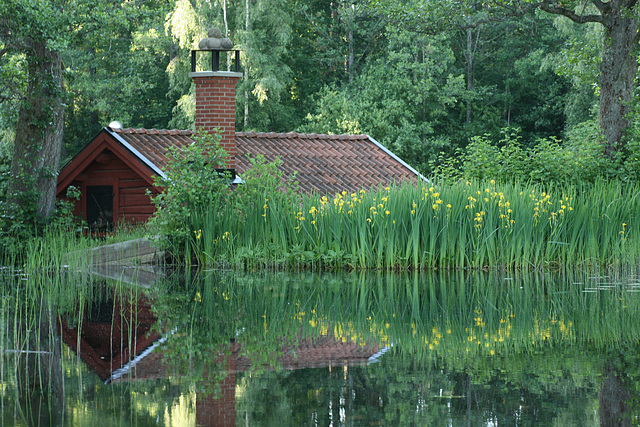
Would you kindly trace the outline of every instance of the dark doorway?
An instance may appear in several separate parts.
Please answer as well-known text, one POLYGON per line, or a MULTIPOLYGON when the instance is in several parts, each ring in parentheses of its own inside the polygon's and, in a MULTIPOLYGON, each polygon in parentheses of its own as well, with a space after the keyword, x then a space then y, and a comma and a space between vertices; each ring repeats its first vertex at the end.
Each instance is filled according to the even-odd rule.
POLYGON ((114 223, 113 212, 113 203, 114 195, 112 186, 87 186, 87 222, 91 232, 105 232, 112 231, 114 223))

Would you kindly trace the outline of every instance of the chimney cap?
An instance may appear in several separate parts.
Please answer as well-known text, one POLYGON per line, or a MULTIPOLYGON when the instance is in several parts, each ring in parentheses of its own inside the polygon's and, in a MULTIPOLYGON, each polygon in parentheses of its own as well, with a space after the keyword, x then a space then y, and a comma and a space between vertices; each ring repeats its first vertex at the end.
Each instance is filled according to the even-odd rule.
POLYGON ((228 38, 223 38, 222 33, 220 29, 215 27, 211 27, 207 32, 208 37, 201 40, 198 45, 200 50, 226 50, 224 51, 232 50, 233 46, 233 42, 228 38))
POLYGON ((218 72, 220 69, 219 62, 220 64, 220 52, 225 52, 229 55, 232 55, 232 51, 235 57, 234 66, 235 72, 240 72, 240 50, 213 49, 203 49, 199 50, 191 50, 191 73, 196 73, 196 52, 211 52, 211 72, 218 72))

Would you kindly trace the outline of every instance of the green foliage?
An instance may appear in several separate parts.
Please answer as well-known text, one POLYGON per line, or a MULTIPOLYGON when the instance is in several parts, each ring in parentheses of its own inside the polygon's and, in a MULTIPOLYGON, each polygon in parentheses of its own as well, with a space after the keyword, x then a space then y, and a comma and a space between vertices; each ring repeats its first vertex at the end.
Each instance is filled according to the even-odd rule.
MULTIPOLYGON (((626 265, 640 258, 640 247, 636 238, 638 198, 624 197, 622 191, 637 194, 637 184, 627 183, 623 189, 619 181, 606 182, 598 178, 592 185, 548 183, 540 184, 498 183, 494 180, 442 181, 437 186, 419 185, 337 194, 331 199, 312 195, 292 200, 294 192, 272 191, 275 180, 271 184, 236 191, 237 198, 204 210, 192 210, 188 224, 193 244, 178 256, 201 265, 233 266, 248 269, 272 268, 353 269, 435 269, 492 267, 510 269, 613 264, 626 265)), ((531 166, 531 174, 540 173, 540 164, 531 166)))
POLYGON ((182 252, 186 251, 190 254, 189 242, 193 239, 192 215, 200 211, 207 209, 215 210, 225 203, 226 196, 229 191, 229 182, 232 177, 220 172, 220 168, 224 168, 228 157, 226 153, 218 144, 220 137, 219 133, 213 134, 203 133, 196 137, 193 144, 182 149, 175 148, 169 151, 165 176, 156 177, 156 186, 162 188, 162 192, 151 199, 156 208, 156 212, 152 220, 151 226, 156 227, 160 233, 168 237, 174 250, 182 252))
MULTIPOLYGON (((57 200, 55 210, 48 218, 44 219, 38 215, 35 196, 28 191, 20 196, 24 199, 22 206, 13 206, 4 198, 0 199, 0 259, 12 258, 14 264, 21 264, 29 254, 29 246, 42 239, 49 240, 56 240, 58 235, 67 235, 67 239, 73 239, 79 236, 78 220, 73 216, 73 202, 79 198, 81 193, 70 185, 66 200, 57 200)), ((0 177, 0 187, 6 186, 8 171, 0 177)), ((35 177, 31 174, 25 174, 24 178, 26 182, 35 183, 35 177)), ((31 184, 31 188, 35 188, 35 184, 31 184)))
POLYGON ((251 166, 242 176, 243 184, 238 186, 234 194, 234 200, 241 212, 255 201, 267 197, 280 197, 283 203, 288 203, 292 206, 298 198, 298 185, 295 175, 288 177, 284 177, 282 173, 277 168, 283 164, 280 158, 273 162, 267 162, 263 156, 259 155, 256 158, 249 158, 251 166))
POLYGON ((638 182, 640 164, 638 159, 640 149, 638 143, 630 143, 622 150, 608 157, 603 155, 605 144, 595 123, 590 122, 574 127, 564 144, 555 139, 540 139, 529 148, 523 147, 521 133, 516 129, 504 129, 502 138, 496 146, 488 136, 472 138, 472 142, 463 150, 458 150, 452 158, 442 154, 431 166, 435 176, 447 179, 495 179, 503 182, 528 181, 545 185, 555 185, 592 183, 599 179, 614 179, 624 183, 638 182))
POLYGON ((114 21, 98 34, 89 34, 90 48, 82 44, 64 51, 64 62, 74 65, 67 70, 65 77, 70 93, 66 108, 64 144, 66 158, 71 158, 103 127, 116 120, 126 127, 143 128, 167 128, 176 99, 167 95, 169 88, 169 75, 165 72, 169 65, 172 47, 170 38, 164 34, 164 16, 168 6, 156 3, 146 3, 132 10, 127 10, 128 19, 114 21))
POLYGON ((238 257, 243 259, 243 262, 255 262, 254 255, 256 250, 270 252, 274 258, 281 256, 286 242, 285 232, 286 220, 285 215, 297 209, 300 197, 297 192, 297 183, 294 176, 285 178, 277 168, 280 163, 279 159, 271 163, 266 162, 264 158, 260 156, 250 160, 253 166, 242 175, 243 182, 221 202, 192 211, 189 226, 193 231, 192 248, 198 264, 213 264, 226 262, 225 258, 237 248, 238 242, 249 241, 251 247, 239 249, 238 257), (259 238, 264 235, 269 235, 278 246, 259 238))
POLYGON ((170 249, 179 261, 188 264, 210 264, 217 261, 221 253, 233 252, 233 247, 236 237, 229 233, 230 229, 244 230, 245 235, 278 232, 265 229, 267 211, 271 205, 278 206, 283 212, 275 213, 269 211, 269 215, 279 215, 293 210, 298 198, 296 176, 285 178, 277 168, 281 161, 269 163, 262 157, 250 159, 253 166, 242 175, 243 183, 233 190, 230 185, 232 177, 220 172, 219 168, 224 165, 227 159, 226 152, 218 146, 219 134, 211 135, 197 136, 193 144, 181 150, 173 150, 170 154, 164 177, 158 178, 156 184, 164 190, 152 200, 157 209, 149 226, 168 238, 170 249))
POLYGON ((450 68, 454 61, 454 56, 447 37, 428 37, 415 32, 399 30, 389 27, 387 31, 387 46, 377 59, 369 61, 358 75, 353 77, 353 81, 341 88, 326 88, 318 94, 314 113, 307 115, 306 122, 300 129, 305 132, 328 133, 367 133, 418 168, 424 166, 444 147, 449 145, 448 137, 436 135, 435 129, 463 95, 463 82, 461 76, 451 74, 450 68))

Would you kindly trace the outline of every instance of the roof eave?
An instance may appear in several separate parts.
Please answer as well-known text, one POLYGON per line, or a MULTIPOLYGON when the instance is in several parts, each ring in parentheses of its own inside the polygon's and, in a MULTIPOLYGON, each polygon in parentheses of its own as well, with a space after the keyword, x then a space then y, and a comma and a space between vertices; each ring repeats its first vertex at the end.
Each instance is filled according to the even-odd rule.
POLYGON ((108 132, 114 139, 129 151, 156 174, 165 180, 167 178, 166 174, 156 165, 136 149, 132 146, 123 138, 116 132, 105 126, 104 130, 108 132))
POLYGON ((414 168, 408 164, 383 145, 370 136, 366 135, 369 140, 381 149, 386 153, 397 161, 417 176, 422 180, 426 182, 430 182, 430 180, 421 174, 414 168))

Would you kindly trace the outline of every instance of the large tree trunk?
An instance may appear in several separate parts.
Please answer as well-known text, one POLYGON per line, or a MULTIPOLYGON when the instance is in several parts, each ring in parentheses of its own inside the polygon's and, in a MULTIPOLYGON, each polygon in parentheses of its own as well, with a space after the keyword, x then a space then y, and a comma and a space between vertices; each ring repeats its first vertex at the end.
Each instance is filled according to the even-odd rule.
POLYGON ((635 77, 638 70, 637 52, 638 40, 638 22, 626 5, 612 2, 612 10, 604 16, 605 36, 604 48, 600 70, 600 100, 599 123, 607 143, 606 151, 609 155, 622 147, 624 132, 629 123, 628 118, 632 103, 635 77))
MULTIPOLYGON (((244 107, 243 130, 248 129, 249 123, 249 97, 248 86, 249 74, 248 70, 250 65, 246 65, 244 71, 245 88, 244 91, 244 107)), ((250 5, 249 0, 245 0, 245 30, 249 35, 250 31, 250 5)))
POLYGON ((27 58, 28 68, 28 86, 25 98, 20 107, 15 135, 8 198, 10 208, 14 216, 26 210, 34 212, 39 218, 46 218, 52 213, 55 205, 57 175, 62 142, 64 119, 62 76, 62 65, 59 53, 48 50, 45 41, 37 40, 32 42, 30 51, 27 58))

